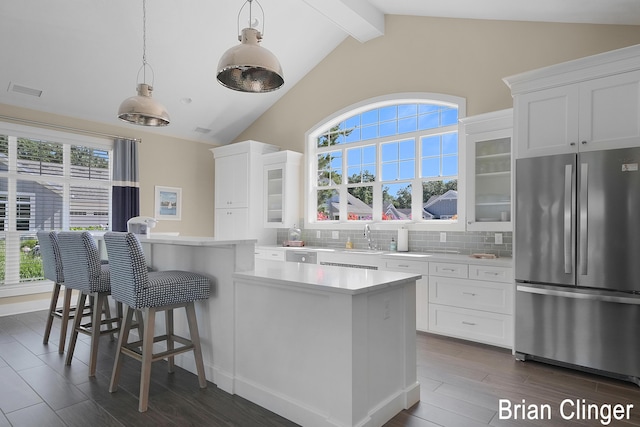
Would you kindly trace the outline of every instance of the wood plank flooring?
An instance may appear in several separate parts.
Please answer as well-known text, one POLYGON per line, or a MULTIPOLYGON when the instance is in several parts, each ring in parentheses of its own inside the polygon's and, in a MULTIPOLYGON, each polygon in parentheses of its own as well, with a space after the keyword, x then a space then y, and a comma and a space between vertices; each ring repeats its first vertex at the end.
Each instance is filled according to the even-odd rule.
MULTIPOLYGON (((143 414, 138 413, 139 363, 126 357, 119 391, 112 394, 107 391, 116 343, 103 336, 101 341, 97 376, 88 378, 88 337, 80 336, 72 366, 64 366, 64 356, 57 353, 56 338, 59 333, 60 322, 55 320, 49 345, 41 343, 46 316, 45 311, 11 316, 0 317, 0 426, 155 426, 295 426, 295 424, 240 397, 227 394, 209 382, 208 389, 199 389, 195 375, 176 367, 176 374, 168 375, 162 361, 153 365, 149 411, 143 414)), ((418 427, 437 426, 466 427, 559 426, 608 425, 601 420, 563 420, 559 411, 560 403, 566 398, 600 404, 633 404, 630 419, 607 423, 612 426, 640 426, 640 388, 632 384, 603 377, 534 362, 517 362, 507 350, 421 333, 418 337, 418 373, 421 386, 421 401, 411 408, 400 413, 387 423, 387 427, 418 427), (548 404, 552 409, 551 420, 499 419, 499 399, 507 399, 513 403, 548 404)))

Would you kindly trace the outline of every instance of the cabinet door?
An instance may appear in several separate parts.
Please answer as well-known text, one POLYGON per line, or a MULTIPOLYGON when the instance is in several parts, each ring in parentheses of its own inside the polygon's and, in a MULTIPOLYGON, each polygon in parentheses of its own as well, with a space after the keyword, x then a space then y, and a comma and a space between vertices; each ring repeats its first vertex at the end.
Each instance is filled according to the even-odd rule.
POLYGON ((577 152, 578 148, 579 92, 579 84, 573 84, 566 86, 548 89, 519 95, 514 99, 515 127, 515 134, 517 139, 516 157, 520 158, 577 152))
POLYGON ((468 135, 468 178, 467 194, 468 199, 467 208, 468 230, 497 231, 511 231, 511 129, 502 130, 473 135, 468 135))
POLYGON ((215 209, 215 238, 220 239, 239 239, 250 238, 249 209, 247 208, 239 208, 235 209, 215 209))
POLYGON ((581 83, 580 88, 580 151, 586 151, 633 147, 639 145, 640 135, 640 71, 636 71, 597 79, 581 83))
POLYGON ((241 153, 233 155, 217 158, 215 164, 215 207, 220 209, 225 208, 248 207, 249 187, 249 153, 241 153))
POLYGON ((270 227, 283 227, 285 216, 285 197, 286 197, 284 184, 285 182, 285 170, 284 166, 273 166, 265 167, 264 175, 265 195, 264 205, 265 211, 265 226, 270 227))

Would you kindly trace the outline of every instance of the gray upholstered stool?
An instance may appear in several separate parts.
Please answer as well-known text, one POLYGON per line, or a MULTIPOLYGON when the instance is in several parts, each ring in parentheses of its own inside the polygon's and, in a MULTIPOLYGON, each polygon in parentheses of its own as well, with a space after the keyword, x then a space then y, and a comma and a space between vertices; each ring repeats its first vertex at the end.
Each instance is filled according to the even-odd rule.
POLYGON ((147 411, 151 368, 152 362, 168 358, 169 372, 173 372, 174 356, 180 353, 193 350, 200 387, 205 389, 206 383, 195 310, 194 301, 208 298, 210 294, 210 283, 207 277, 197 274, 184 271, 148 271, 142 247, 134 234, 122 232, 109 232, 104 235, 111 271, 111 283, 112 297, 125 305, 124 310, 124 322, 119 335, 117 350, 109 391, 113 392, 117 391, 122 361, 125 354, 142 362, 140 383, 139 412, 147 411), (190 340, 176 335, 173 330, 173 310, 182 307, 186 309, 190 340), (128 338, 131 327, 133 312, 138 310, 144 313, 144 331, 142 340, 129 343, 128 338), (154 337, 155 316, 157 311, 165 311, 166 327, 165 335, 154 337), (166 342, 166 351, 154 354, 153 349, 154 342, 166 342), (177 349, 175 343, 181 344, 177 349))
POLYGON ((43 263, 44 277, 50 280, 54 283, 51 300, 44 333, 43 344, 47 344, 49 340, 53 319, 57 318, 61 319, 61 328, 59 340, 58 351, 61 355, 64 351, 68 322, 73 316, 71 306, 72 289, 65 287, 62 307, 58 308, 57 306, 61 288, 64 283, 64 277, 57 236, 55 231, 37 231, 37 236, 41 257, 43 263))
POLYGON ((80 291, 77 304, 76 312, 80 312, 84 306, 87 296, 93 299, 91 322, 82 324, 82 316, 76 316, 67 354, 66 364, 71 365, 79 332, 91 336, 91 344, 89 367, 89 376, 95 376, 99 339, 102 334, 112 334, 118 331, 120 321, 119 317, 111 318, 108 299, 111 289, 110 285, 109 266, 101 263, 97 246, 93 236, 87 232, 69 232, 58 232, 58 239, 63 267, 65 282, 65 286, 80 291), (101 327, 108 324, 107 328, 101 327))

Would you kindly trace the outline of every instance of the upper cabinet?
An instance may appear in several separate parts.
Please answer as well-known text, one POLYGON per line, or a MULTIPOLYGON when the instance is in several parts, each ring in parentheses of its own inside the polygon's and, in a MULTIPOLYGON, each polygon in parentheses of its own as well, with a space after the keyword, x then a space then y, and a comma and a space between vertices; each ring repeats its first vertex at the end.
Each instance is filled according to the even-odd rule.
POLYGON ((264 227, 281 228, 291 228, 294 224, 299 223, 299 218, 301 167, 302 154, 287 150, 264 155, 263 159, 264 169, 264 227))
POLYGON ((640 145, 640 45, 613 51, 532 71, 503 79, 511 88, 514 99, 514 133, 516 142, 514 151, 517 158, 630 147, 640 145))
POLYGON ((255 141, 244 141, 212 149, 215 161, 215 201, 214 236, 218 239, 257 239, 259 243, 275 243, 275 234, 273 230, 265 230, 262 217, 263 184, 263 154, 277 152, 279 147, 255 141))
POLYGON ((511 219, 512 167, 511 145, 512 139, 513 109, 499 111, 461 119, 462 128, 466 139, 467 155, 467 199, 466 203, 467 215, 467 229, 477 231, 512 231, 511 219))

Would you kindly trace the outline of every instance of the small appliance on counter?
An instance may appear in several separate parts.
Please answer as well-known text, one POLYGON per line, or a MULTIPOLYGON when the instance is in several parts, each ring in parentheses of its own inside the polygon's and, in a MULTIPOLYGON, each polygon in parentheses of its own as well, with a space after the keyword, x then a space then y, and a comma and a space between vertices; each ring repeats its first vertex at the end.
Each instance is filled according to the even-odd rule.
POLYGON ((150 230, 158 224, 156 218, 141 216, 131 218, 127 222, 127 231, 140 236, 150 238, 150 230))
POLYGON ((283 246, 296 247, 300 247, 304 246, 304 242, 301 238, 301 232, 300 228, 297 228, 295 224, 289 229, 288 236, 288 240, 283 241, 283 246))

